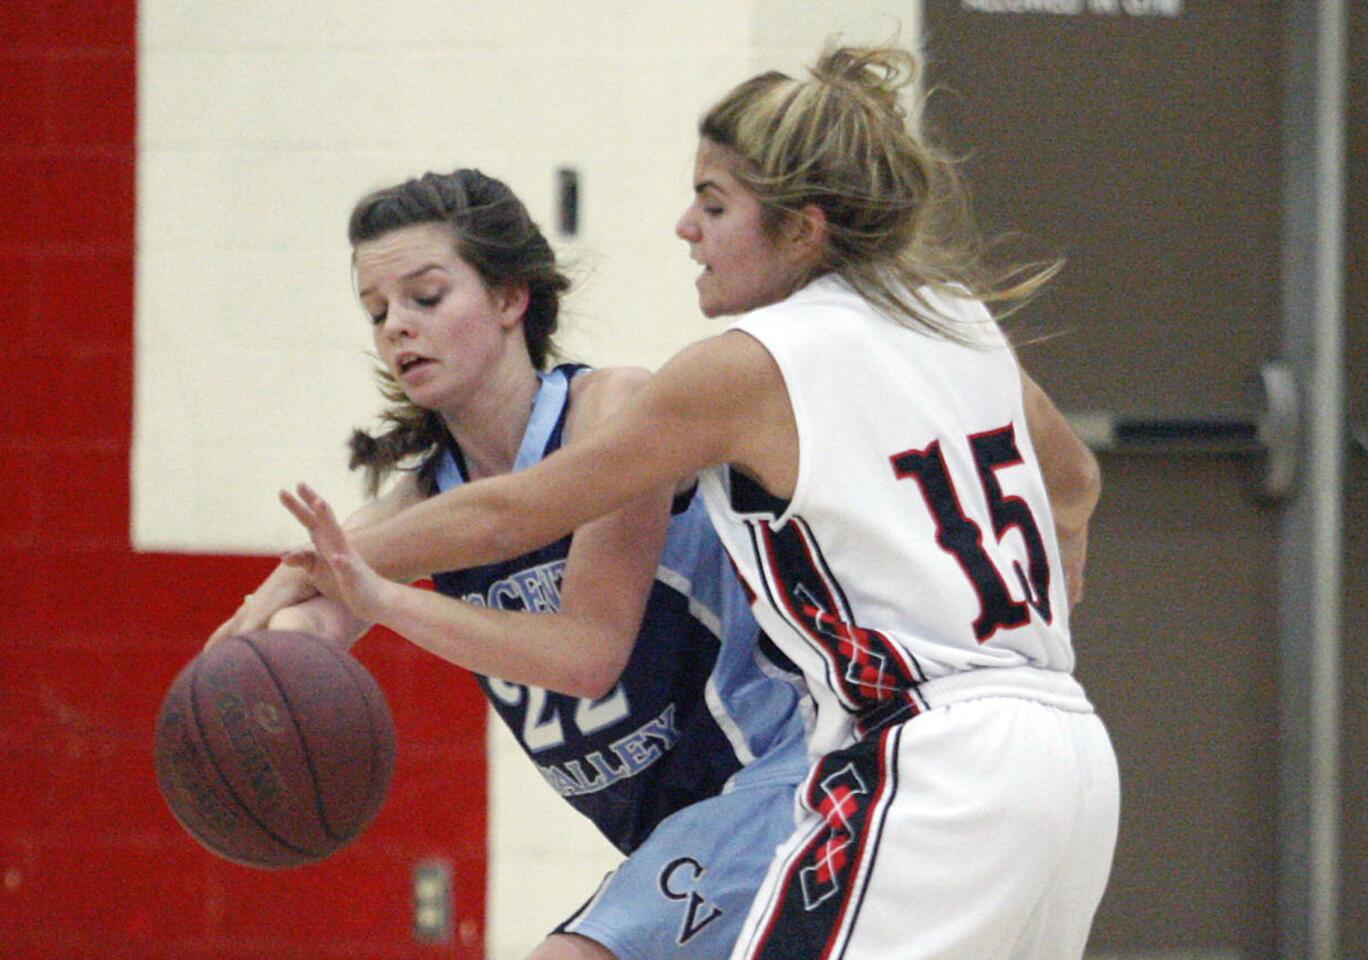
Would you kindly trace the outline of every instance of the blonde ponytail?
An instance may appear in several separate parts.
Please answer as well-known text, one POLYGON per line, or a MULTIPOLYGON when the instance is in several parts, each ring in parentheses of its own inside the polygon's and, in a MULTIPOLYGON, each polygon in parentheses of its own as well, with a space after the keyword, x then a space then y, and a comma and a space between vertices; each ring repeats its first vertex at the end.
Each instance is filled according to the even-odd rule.
POLYGON ((769 230, 812 203, 824 212, 829 240, 828 256, 816 273, 837 273, 879 308, 907 324, 959 341, 973 338, 953 320, 940 315, 921 291, 925 288, 953 296, 971 295, 991 305, 1019 306, 1059 270, 1059 262, 990 266, 988 245, 973 227, 968 201, 955 162, 922 134, 921 62, 911 51, 891 47, 827 47, 803 81, 772 71, 742 83, 705 114, 699 125, 700 136, 732 152, 737 161, 733 173, 761 202, 769 230))

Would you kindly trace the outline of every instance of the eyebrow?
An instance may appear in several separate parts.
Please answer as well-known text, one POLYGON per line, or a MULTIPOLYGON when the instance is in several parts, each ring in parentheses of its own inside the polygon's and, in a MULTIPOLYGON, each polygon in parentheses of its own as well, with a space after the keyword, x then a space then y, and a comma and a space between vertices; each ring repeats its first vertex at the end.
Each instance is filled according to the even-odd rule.
POLYGON ((702 180, 695 184, 694 191, 696 195, 700 195, 710 188, 723 196, 727 196, 727 191, 721 187, 718 183, 712 180, 702 180))
MULTIPOLYGON (((400 281, 407 281, 415 279, 430 271, 443 269, 442 265, 434 262, 419 267, 401 277, 400 281)), ((358 297, 364 297, 374 292, 374 287, 368 287, 358 291, 358 297)))

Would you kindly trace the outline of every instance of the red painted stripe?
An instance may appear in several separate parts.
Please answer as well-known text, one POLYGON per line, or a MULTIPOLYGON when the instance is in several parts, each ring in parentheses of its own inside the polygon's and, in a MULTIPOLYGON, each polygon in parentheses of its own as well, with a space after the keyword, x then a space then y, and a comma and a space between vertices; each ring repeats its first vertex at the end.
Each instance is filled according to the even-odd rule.
POLYGON ((0 296, 7 305, 0 326, 0 458, 8 504, 0 528, 0 783, 0 920, 6 960, 47 960, 53 956, 315 957, 320 943, 347 944, 355 956, 482 958, 487 845, 484 699, 469 676, 378 630, 357 648, 389 698, 401 746, 390 800, 363 840, 320 865, 275 874, 249 870, 212 858, 175 823, 156 786, 151 754, 154 719, 172 678, 236 601, 271 569, 272 558, 138 554, 129 547, 129 476, 132 421, 137 6, 135 0, 8 0, 0 5, 0 85, 6 90, 5 203, 0 205, 0 296), (412 866, 428 856, 450 858, 456 879, 458 937, 446 946, 418 945, 412 937, 412 866))

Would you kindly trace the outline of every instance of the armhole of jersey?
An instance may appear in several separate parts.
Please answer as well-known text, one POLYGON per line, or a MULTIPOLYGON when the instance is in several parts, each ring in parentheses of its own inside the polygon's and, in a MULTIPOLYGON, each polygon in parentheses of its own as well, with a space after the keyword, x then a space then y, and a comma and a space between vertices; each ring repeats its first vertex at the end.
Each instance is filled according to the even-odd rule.
POLYGON ((424 466, 424 471, 430 478, 430 486, 427 497, 464 484, 467 476, 467 469, 463 454, 457 442, 450 432, 444 430, 442 438, 433 455, 424 466))
POLYGON ((564 377, 566 384, 566 394, 563 408, 561 412, 560 423, 558 430, 558 447, 564 445, 566 429, 569 425, 574 399, 574 394, 576 383, 583 375, 598 372, 599 368, 579 363, 567 362, 556 365, 549 373, 558 373, 564 377))
POLYGON ((1016 375, 1016 393, 1014 402, 1020 428, 1017 438, 1019 450, 1023 444, 1029 451, 1030 458, 1035 464, 1037 470, 1042 470, 1034 439, 1030 431, 1030 423, 1025 394, 1025 375, 1016 349, 1004 332, 1003 338, 1016 375))
POLYGON ((672 517, 681 515, 689 509, 699 489, 699 483, 696 477, 694 482, 685 490, 674 495, 672 499, 671 510, 672 517))
POLYGON ((731 509, 740 515, 768 514, 776 519, 788 511, 791 502, 774 495, 765 489, 756 481, 729 464, 724 466, 728 476, 727 488, 731 509))
POLYGON ((770 677, 781 679, 791 684, 801 683, 803 679, 802 671, 775 643, 763 629, 757 631, 755 657, 763 672, 770 677))
MULTIPOLYGON (((791 517, 800 513, 807 485, 808 459, 805 452, 812 446, 804 434, 807 418, 801 408, 801 396, 796 396, 793 389, 796 373, 789 368, 786 357, 750 328, 744 319, 730 328, 746 334, 767 351, 780 371, 793 416, 798 437, 798 468, 793 495, 786 503, 785 509, 776 515, 772 528, 776 530, 783 528, 791 517)), ((757 484, 752 484, 776 504, 782 504, 786 501, 757 484)), ((733 478, 739 476, 737 472, 728 468, 733 478)))

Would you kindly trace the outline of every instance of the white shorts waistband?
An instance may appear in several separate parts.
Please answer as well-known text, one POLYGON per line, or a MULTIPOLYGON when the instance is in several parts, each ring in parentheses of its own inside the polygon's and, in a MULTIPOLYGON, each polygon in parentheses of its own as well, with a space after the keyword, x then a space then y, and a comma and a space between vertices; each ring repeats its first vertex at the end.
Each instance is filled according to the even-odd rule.
POLYGON ((1037 701, 1068 711, 1091 713, 1094 709, 1082 686, 1071 674, 1032 667, 992 667, 958 672, 942 677, 929 679, 916 686, 916 693, 930 709, 958 702, 989 697, 1010 697, 1037 701))

